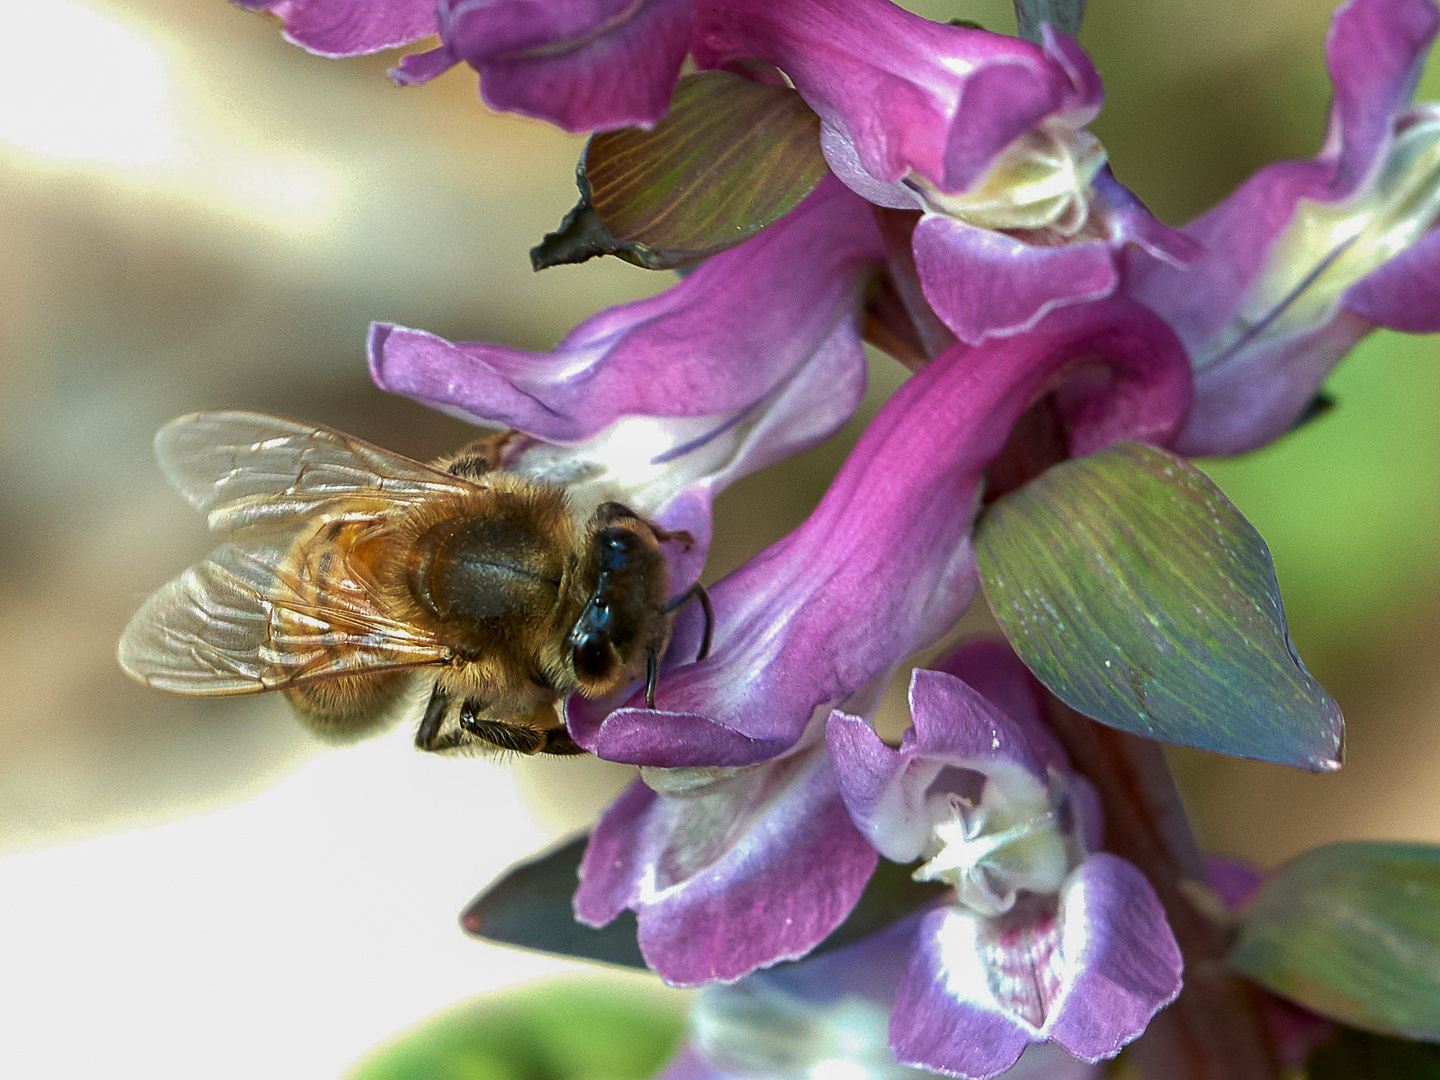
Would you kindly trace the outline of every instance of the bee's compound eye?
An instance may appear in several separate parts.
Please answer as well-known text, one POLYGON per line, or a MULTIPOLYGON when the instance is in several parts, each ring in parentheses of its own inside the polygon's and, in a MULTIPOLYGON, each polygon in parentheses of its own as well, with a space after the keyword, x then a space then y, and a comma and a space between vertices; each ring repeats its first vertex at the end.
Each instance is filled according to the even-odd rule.
POLYGON ((597 558, 599 570, 606 573, 612 573, 625 568, 631 556, 640 550, 641 546, 633 532, 627 529, 615 527, 602 530, 597 539, 597 558))
POLYGON ((613 654, 606 640, 598 634, 586 634, 577 641, 574 647, 574 666, 578 675, 584 679, 595 680, 603 679, 611 674, 614 664, 613 654))

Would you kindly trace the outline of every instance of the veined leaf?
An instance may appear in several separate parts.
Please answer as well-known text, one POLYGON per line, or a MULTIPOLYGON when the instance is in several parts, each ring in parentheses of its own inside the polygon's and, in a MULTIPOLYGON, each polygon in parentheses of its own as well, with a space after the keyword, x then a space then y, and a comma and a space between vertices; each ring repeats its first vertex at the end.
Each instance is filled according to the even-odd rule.
POLYGON ((990 505, 977 524, 975 544, 986 597, 1003 631, 1025 663, 1058 698, 1101 723, 1158 740, 1321 771, 1339 767, 1344 724, 1338 706, 1301 663, 1288 633, 1269 549, 1255 530, 1202 472, 1175 455, 1145 444, 1125 443, 1054 467, 990 505))
POLYGON ((1328 845, 1307 851, 1283 865, 1250 902, 1229 963, 1244 975, 1314 1011, 1357 1027, 1405 1038, 1440 1041, 1440 847, 1419 844, 1351 842, 1328 845))
POLYGON ((649 269, 668 269, 692 263, 744 241, 783 216, 811 191, 828 170, 819 146, 819 120, 794 90, 723 72, 705 72, 680 79, 667 115, 651 130, 632 128, 596 134, 589 141, 576 175, 582 198, 556 231, 530 252, 536 270, 610 253, 649 269))

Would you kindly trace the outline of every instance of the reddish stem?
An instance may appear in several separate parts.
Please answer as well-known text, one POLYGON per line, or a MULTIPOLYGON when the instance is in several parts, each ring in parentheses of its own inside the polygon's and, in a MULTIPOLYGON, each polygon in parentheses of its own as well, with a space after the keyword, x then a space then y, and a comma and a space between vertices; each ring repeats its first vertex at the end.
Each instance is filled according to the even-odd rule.
POLYGON ((1049 723, 1066 748, 1073 765, 1097 787, 1106 817, 1106 848, 1137 865, 1155 887, 1185 959, 1184 987, 1178 1000, 1154 1018, 1144 1035, 1126 1052, 1127 1061, 1149 1080, 1278 1080, 1282 1072, 1261 1008, 1260 992, 1224 967, 1230 932, 1202 910, 1208 891, 1205 866, 1159 743, 1101 726, 1047 694, 1049 723))

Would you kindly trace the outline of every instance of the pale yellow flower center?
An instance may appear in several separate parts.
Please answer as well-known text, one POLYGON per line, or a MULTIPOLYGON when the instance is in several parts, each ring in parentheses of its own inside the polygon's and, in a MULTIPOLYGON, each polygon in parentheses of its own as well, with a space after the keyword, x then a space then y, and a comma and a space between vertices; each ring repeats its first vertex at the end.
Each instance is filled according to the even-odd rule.
POLYGON ((1388 154, 1374 174, 1350 198, 1339 202, 1299 201, 1293 218, 1273 244, 1261 272, 1250 287, 1231 321, 1197 351, 1194 360, 1199 369, 1220 362, 1239 350, 1266 341, 1301 335, 1320 328, 1332 318, 1345 290, 1416 242, 1440 218, 1440 113, 1418 118, 1397 135, 1388 154))
POLYGON ((1071 867, 1070 839, 1061 831, 1049 788, 1026 776, 1001 785, 988 780, 979 806, 953 793, 932 794, 926 799, 932 822, 932 836, 925 853, 929 860, 912 875, 919 881, 941 881, 955 888, 958 902, 983 916, 994 917, 1012 909, 1020 891, 1042 894, 1056 893, 1071 867))
POLYGON ((969 190, 955 194, 943 192, 919 175, 911 178, 932 210, 983 228, 998 230, 1053 230, 1066 239, 1080 231, 1088 220, 1092 181, 1106 162, 1105 150, 1087 129, 1069 127, 1055 119, 1020 136, 1002 151, 984 178, 969 190))

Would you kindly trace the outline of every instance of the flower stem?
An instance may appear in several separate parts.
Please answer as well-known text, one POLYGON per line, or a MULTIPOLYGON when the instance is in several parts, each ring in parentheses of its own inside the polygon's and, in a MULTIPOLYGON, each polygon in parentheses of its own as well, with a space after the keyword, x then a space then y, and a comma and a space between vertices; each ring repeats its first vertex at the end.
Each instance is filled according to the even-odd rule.
POLYGON ((1224 960, 1229 944, 1229 930, 1208 916, 1201 898, 1209 893, 1205 866, 1159 743, 1101 726, 1048 695, 1047 719, 1067 750, 1073 765, 1095 785, 1102 801, 1106 823, 1106 849, 1135 863, 1155 887, 1185 960, 1184 988, 1176 1002, 1156 1016, 1143 1036, 1127 1051, 1127 1060, 1146 1080, 1277 1080, 1282 1073, 1261 1011, 1258 991, 1226 968, 1224 960))

